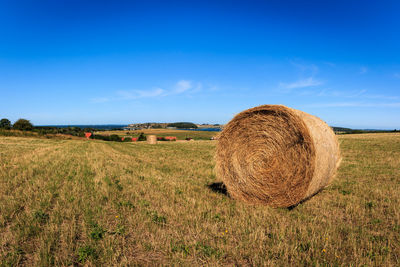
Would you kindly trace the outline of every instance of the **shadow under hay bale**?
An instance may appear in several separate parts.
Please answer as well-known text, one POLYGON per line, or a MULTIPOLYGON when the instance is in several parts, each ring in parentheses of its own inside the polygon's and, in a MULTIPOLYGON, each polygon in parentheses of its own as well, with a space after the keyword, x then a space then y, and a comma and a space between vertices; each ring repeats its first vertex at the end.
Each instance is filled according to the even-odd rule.
POLYGON ((310 200, 313 196, 318 194, 319 192, 323 190, 323 188, 321 188, 321 189, 310 196, 309 196, 306 198, 302 200, 298 203, 295 204, 285 208, 289 209, 287 210, 292 210, 299 206, 300 205, 310 200))
POLYGON ((224 128, 218 138, 216 157, 216 163, 217 175, 225 184, 229 193, 233 198, 238 199, 251 203, 256 203, 279 207, 291 207, 312 196, 329 184, 333 178, 340 161, 339 147, 334 133, 328 125, 318 118, 306 113, 280 105, 264 105, 240 112, 224 128))
POLYGON ((226 187, 223 182, 217 182, 207 185, 208 188, 215 192, 223 194, 228 196, 228 193, 226 187))

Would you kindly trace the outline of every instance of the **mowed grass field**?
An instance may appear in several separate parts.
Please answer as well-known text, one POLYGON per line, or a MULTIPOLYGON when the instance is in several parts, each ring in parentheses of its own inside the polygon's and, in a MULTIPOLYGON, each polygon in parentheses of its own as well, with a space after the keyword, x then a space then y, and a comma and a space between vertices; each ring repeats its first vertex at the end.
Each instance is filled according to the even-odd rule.
POLYGON ((121 143, 90 140, 64 140, 11 137, 0 137, 0 261, 2 266, 27 266, 80 265, 95 266, 164 265, 313 266, 400 266, 400 134, 364 134, 339 136, 343 160, 333 184, 309 200, 292 209, 275 209, 267 207, 247 205, 229 198, 225 193, 210 189, 211 184, 217 182, 214 171, 215 141, 169 142, 153 145, 142 143, 121 143))

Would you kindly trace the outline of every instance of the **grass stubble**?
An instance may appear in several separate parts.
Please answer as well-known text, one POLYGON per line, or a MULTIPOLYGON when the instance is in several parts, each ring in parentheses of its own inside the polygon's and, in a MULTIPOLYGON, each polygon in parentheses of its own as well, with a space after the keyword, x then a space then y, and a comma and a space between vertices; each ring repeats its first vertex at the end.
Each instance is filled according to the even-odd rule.
POLYGON ((206 141, 161 143, 155 146, 144 143, 120 143, 99 141, 42 139, 15 137, 0 137, 0 266, 28 266, 75 265, 102 266, 123 265, 208 265, 349 266, 400 266, 400 220, 399 216, 400 188, 400 134, 364 134, 339 136, 343 160, 336 178, 330 186, 314 197, 292 209, 274 209, 269 207, 248 205, 231 199, 226 195, 210 190, 209 185, 215 182, 214 163, 215 141, 206 141))

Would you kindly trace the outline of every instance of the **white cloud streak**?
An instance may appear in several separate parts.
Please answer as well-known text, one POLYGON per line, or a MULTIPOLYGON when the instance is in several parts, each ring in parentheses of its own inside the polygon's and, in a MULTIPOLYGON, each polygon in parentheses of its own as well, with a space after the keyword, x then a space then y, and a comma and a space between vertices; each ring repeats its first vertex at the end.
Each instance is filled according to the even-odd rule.
POLYGON ((364 89, 356 91, 334 91, 326 89, 319 92, 317 91, 306 91, 302 92, 302 95, 313 95, 321 97, 331 97, 346 98, 367 99, 372 99, 376 100, 380 99, 387 100, 393 100, 400 99, 400 97, 396 96, 385 95, 377 94, 369 94, 368 95, 367 90, 364 89))
POLYGON ((360 72, 358 73, 363 74, 364 74, 368 72, 368 68, 364 66, 360 68, 360 72))
POLYGON ((400 108, 400 102, 388 103, 373 103, 353 102, 337 102, 335 103, 319 103, 307 105, 307 107, 320 108, 339 107, 359 107, 378 108, 400 108))
POLYGON ((282 87, 288 89, 292 89, 309 87, 318 86, 324 84, 320 81, 316 80, 312 77, 310 77, 308 78, 299 80, 295 82, 289 83, 280 83, 280 87, 282 87))
POLYGON ((130 100, 147 98, 151 98, 164 97, 176 95, 189 95, 201 91, 203 86, 200 82, 194 83, 188 80, 180 80, 169 90, 164 89, 159 87, 149 90, 120 90, 116 92, 114 97, 99 97, 91 99, 91 103, 102 103, 112 101, 130 100))
POLYGON ((110 101, 110 99, 106 97, 99 97, 95 98, 92 98, 91 101, 93 103, 104 103, 110 101))
POLYGON ((330 67, 336 67, 336 64, 331 62, 323 62, 330 67))
POLYGON ((124 100, 135 99, 144 98, 148 98, 161 96, 164 94, 165 90, 161 88, 154 88, 156 89, 148 90, 123 90, 117 91, 117 95, 124 100))
POLYGON ((313 64, 305 64, 297 62, 293 60, 291 60, 290 63, 291 64, 295 67, 304 75, 309 75, 313 76, 317 74, 319 72, 319 68, 317 65, 313 64))
POLYGON ((192 88, 192 82, 187 80, 179 80, 175 86, 175 90, 173 92, 177 94, 183 93, 184 92, 192 88))

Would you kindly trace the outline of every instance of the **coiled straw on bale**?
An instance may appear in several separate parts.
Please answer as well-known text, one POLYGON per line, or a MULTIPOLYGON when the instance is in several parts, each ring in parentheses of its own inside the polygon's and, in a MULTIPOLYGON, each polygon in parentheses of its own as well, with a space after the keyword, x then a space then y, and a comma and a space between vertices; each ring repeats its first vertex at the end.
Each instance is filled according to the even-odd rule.
POLYGON ((157 144, 157 139, 156 135, 148 135, 146 138, 148 144, 157 144))
POLYGON ((258 203, 278 207, 289 207, 295 205, 317 193, 330 183, 340 162, 340 155, 338 143, 335 134, 327 124, 318 118, 306 113, 280 105, 264 105, 243 111, 234 117, 225 127, 219 136, 216 155, 217 175, 225 184, 229 193, 233 198, 243 200, 250 203, 258 203))

